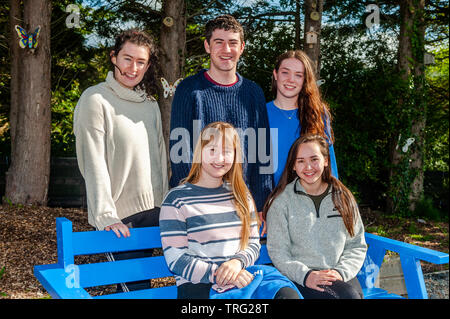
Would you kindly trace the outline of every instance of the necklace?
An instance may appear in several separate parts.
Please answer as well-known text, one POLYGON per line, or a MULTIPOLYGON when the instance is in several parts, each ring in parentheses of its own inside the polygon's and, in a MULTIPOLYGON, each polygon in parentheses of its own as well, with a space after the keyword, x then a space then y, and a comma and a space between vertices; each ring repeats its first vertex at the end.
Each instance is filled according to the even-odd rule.
POLYGON ((274 104, 274 105, 283 115, 285 117, 289 120, 291 120, 295 114, 297 110, 297 109, 292 110, 289 114, 287 110, 284 110, 278 107, 274 104), (289 115, 285 114, 288 113, 289 115))

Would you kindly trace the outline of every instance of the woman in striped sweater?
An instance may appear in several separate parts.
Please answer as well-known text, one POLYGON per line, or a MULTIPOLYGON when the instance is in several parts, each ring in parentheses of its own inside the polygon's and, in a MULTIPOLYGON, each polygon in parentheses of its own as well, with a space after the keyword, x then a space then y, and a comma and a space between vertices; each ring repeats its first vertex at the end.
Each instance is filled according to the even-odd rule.
MULTIPOLYGON (((194 152, 192 168, 182 184, 172 189, 166 196, 161 208, 160 219, 161 238, 165 258, 170 270, 175 274, 178 290, 178 298, 198 298, 205 299, 209 298, 211 288, 222 291, 236 287, 242 288, 252 283, 253 275, 244 269, 254 264, 259 255, 260 246, 258 229, 259 225, 255 211, 255 205, 242 176, 242 154, 240 141, 237 132, 231 124, 220 122, 213 122, 206 126, 202 131, 194 152)), ((288 290, 283 288, 279 293, 288 290)))

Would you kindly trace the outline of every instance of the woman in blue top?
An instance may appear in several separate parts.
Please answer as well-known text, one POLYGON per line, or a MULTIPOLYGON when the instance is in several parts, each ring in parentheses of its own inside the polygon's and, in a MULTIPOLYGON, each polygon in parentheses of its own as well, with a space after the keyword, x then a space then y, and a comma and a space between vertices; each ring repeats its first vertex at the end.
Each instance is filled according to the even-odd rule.
MULTIPOLYGON (((272 91, 276 96, 275 100, 266 104, 269 123, 271 130, 271 140, 274 151, 273 163, 275 168, 274 175, 274 186, 278 184, 286 163, 288 153, 291 146, 296 139, 307 133, 321 135, 328 141, 332 175, 338 179, 338 174, 334 149, 333 147, 334 137, 331 125, 332 117, 327 104, 322 99, 316 81, 315 71, 312 62, 302 50, 289 50, 278 57, 272 77, 272 91)), ((265 234, 265 225, 262 233, 265 234)))
POLYGON ((288 51, 279 56, 272 77, 272 91, 276 96, 275 100, 267 103, 267 109, 270 127, 278 129, 278 135, 272 134, 272 144, 278 146, 278 151, 274 155, 274 163, 278 164, 274 175, 275 187, 278 183, 285 165, 288 152, 292 144, 298 137, 306 133, 319 134, 328 140, 330 150, 332 174, 338 179, 338 174, 335 156, 333 146, 334 138, 331 126, 331 122, 332 118, 327 105, 321 98, 316 81, 314 69, 311 61, 307 55, 301 50, 288 51))

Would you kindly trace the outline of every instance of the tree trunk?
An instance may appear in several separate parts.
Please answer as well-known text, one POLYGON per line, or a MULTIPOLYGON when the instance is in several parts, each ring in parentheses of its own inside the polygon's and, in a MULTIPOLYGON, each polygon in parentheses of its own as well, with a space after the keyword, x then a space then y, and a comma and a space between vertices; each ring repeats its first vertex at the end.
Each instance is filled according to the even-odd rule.
POLYGON ((20 84, 22 83, 20 70, 22 69, 21 63, 23 58, 21 54, 22 52, 18 44, 18 39, 15 28, 15 25, 22 25, 22 10, 19 0, 10 0, 9 33, 10 37, 9 41, 10 49, 11 73, 10 92, 10 126, 11 146, 13 149, 15 145, 14 141, 16 136, 15 131, 17 120, 17 114, 20 113, 20 108, 22 104, 20 99, 21 97, 21 93, 20 84))
POLYGON ((424 61, 425 45, 425 0, 415 0, 415 22, 416 26, 414 35, 416 40, 413 45, 414 69, 413 68, 414 80, 414 104, 416 108, 415 114, 418 115, 413 119, 411 133, 415 140, 410 159, 411 160, 410 167, 417 172, 411 186, 411 192, 409 197, 410 205, 410 210, 414 211, 417 203, 420 199, 423 193, 424 172, 423 168, 424 156, 424 149, 426 118, 425 76, 424 61))
MULTIPOLYGON (((41 27, 37 48, 33 49, 25 48, 19 48, 20 52, 18 58, 22 60, 19 70, 13 70, 16 64, 12 63, 12 71, 20 73, 20 101, 12 99, 11 110, 13 121, 11 153, 11 164, 7 173, 5 195, 12 203, 46 205, 50 170, 51 97, 51 70, 50 37, 51 2, 47 0, 25 0, 24 5, 24 22, 20 25, 30 33, 35 31, 37 25, 41 27)), ((17 35, 15 31, 12 37, 17 40, 13 45, 18 46, 17 35)), ((11 94, 15 94, 17 87, 11 87, 11 94)), ((14 80, 11 85, 18 85, 14 80)))
POLYGON ((300 37, 301 25, 300 16, 301 10, 301 6, 300 1, 296 1, 295 28, 295 48, 296 50, 300 50, 301 48, 301 41, 300 37))
POLYGON ((424 90, 424 62, 423 64, 425 27, 424 14, 424 0, 400 0, 400 14, 401 20, 398 53, 398 62, 397 66, 401 77, 407 87, 413 84, 406 95, 399 100, 398 114, 411 114, 411 117, 401 118, 405 123, 400 123, 397 131, 391 141, 391 160, 392 166, 389 173, 390 183, 387 201, 387 212, 392 213, 398 213, 397 210, 406 208, 413 211, 423 192, 423 176, 424 132, 426 121, 426 116, 424 90), (414 142, 410 146, 406 152, 402 149, 408 138, 414 138, 414 142), (402 207, 401 202, 408 202, 407 207, 402 207), (406 113, 405 110, 412 110, 406 113))
POLYGON ((316 78, 319 79, 320 77, 320 41, 321 23, 323 7, 323 0, 305 0, 304 5, 305 16, 304 27, 304 40, 303 49, 312 61, 316 69, 316 78), (311 27, 317 34, 317 43, 312 45, 307 44, 307 32, 311 32, 311 27), (313 19, 312 17, 313 11, 318 18, 317 20, 313 19))
MULTIPOLYGON (((184 0, 164 0, 162 7, 163 19, 168 17, 172 19, 173 25, 163 23, 161 27, 160 44, 160 73, 168 82, 171 86, 178 79, 184 77, 184 65, 186 38, 186 17, 185 13, 186 9, 184 0)), ((164 137, 165 139, 168 158, 168 166, 170 169, 170 151, 169 147, 170 127, 171 107, 173 96, 164 97, 164 89, 159 81, 159 97, 158 101, 161 112, 164 137)))

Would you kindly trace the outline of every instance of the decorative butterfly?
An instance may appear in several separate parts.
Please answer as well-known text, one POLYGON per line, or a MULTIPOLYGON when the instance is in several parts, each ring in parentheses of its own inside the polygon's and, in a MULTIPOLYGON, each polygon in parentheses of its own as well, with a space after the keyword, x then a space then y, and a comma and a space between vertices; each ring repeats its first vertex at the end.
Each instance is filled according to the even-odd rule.
POLYGON ((27 47, 31 49, 36 48, 38 43, 38 38, 40 33, 41 27, 39 26, 36 28, 34 32, 29 35, 27 33, 23 28, 18 25, 15 25, 15 28, 20 39, 19 44, 21 48, 25 48, 27 47))
POLYGON ((161 82, 164 90, 164 98, 166 98, 170 95, 171 97, 175 92, 176 88, 180 82, 181 82, 182 78, 177 79, 171 86, 165 78, 161 78, 161 82))

